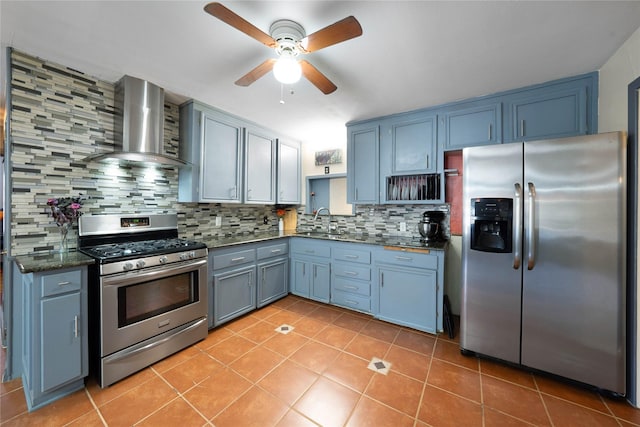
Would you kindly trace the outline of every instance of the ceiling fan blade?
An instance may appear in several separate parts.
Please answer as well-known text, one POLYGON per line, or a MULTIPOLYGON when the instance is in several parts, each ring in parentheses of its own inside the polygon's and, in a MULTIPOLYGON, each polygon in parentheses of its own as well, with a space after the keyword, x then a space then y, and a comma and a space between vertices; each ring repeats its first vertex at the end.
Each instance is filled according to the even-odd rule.
POLYGON ((299 61, 302 69, 302 74, 314 85, 326 95, 333 92, 338 88, 329 79, 306 60, 299 61))
POLYGON ((301 41, 301 45, 307 53, 315 51, 362 35, 362 29, 359 23, 355 17, 350 16, 313 33, 306 37, 301 41))
POLYGON ((269 47, 274 48, 276 44, 275 40, 270 36, 218 2, 213 2, 206 5, 204 9, 206 12, 244 33, 269 47))
POLYGON ((277 59, 267 59, 248 73, 236 81, 235 84, 241 86, 248 86, 272 70, 275 63, 277 59))

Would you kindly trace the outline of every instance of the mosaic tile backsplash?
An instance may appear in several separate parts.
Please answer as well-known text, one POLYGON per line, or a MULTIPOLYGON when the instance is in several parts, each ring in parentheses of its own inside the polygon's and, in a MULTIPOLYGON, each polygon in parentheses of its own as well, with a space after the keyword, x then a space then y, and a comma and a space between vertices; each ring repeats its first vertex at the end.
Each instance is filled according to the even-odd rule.
MULTIPOLYGON (((10 123, 11 169, 11 255, 58 249, 59 234, 46 206, 47 198, 75 196, 80 193, 85 199, 82 210, 86 214, 131 213, 161 213, 174 212, 178 214, 180 236, 188 238, 210 237, 278 230, 274 206, 177 203, 178 173, 175 167, 152 165, 117 165, 83 161, 87 156, 114 150, 114 84, 90 77, 78 71, 13 50, 11 54, 11 116, 10 123), (222 227, 216 227, 214 219, 222 217, 222 227)), ((341 232, 418 236, 417 227, 423 211, 435 208, 447 210, 448 205, 438 207, 392 206, 359 206, 354 216, 333 216, 334 224, 341 232), (397 228, 400 221, 407 222, 407 232, 401 232, 397 228)), ((165 101, 165 152, 178 153, 179 137, 179 106, 165 101)), ((308 229, 322 226, 298 206, 298 227, 308 229)), ((70 234, 70 247, 74 247, 77 240, 77 225, 70 234)))

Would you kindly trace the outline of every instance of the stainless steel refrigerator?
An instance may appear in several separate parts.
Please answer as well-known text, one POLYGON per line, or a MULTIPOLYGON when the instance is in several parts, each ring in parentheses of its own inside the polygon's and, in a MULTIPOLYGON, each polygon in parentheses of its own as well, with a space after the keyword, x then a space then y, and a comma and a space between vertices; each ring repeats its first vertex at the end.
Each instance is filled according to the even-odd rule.
POLYGON ((626 135, 621 132, 560 139, 469 148, 463 150, 463 204, 462 297, 460 346, 463 353, 474 352, 561 376, 619 394, 625 393, 626 135))

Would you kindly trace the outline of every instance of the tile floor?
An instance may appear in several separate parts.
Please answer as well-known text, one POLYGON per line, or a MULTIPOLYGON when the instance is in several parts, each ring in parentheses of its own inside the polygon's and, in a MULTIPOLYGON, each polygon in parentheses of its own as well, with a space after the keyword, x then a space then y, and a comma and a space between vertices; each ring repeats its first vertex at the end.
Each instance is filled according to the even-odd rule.
POLYGON ((435 336, 381 322, 353 312, 289 296, 268 306, 211 331, 207 339, 105 389, 100 389, 93 380, 88 380, 86 388, 37 411, 27 414, 20 380, 1 384, 0 422, 2 426, 204 426, 394 426, 625 426, 640 425, 640 412, 624 402, 608 399, 591 392, 492 362, 461 356, 457 342, 444 335, 435 336), (275 331, 284 325, 286 331, 275 331))

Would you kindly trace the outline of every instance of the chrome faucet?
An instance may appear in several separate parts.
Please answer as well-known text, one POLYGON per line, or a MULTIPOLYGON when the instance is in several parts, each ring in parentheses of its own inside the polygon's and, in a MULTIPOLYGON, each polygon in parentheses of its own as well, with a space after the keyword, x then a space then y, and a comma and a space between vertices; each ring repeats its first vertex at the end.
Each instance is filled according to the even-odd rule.
POLYGON ((314 217, 314 221, 316 221, 321 211, 326 211, 329 219, 327 227, 327 233, 331 233, 331 214, 328 208, 324 207, 320 207, 316 212, 315 216, 314 217))

